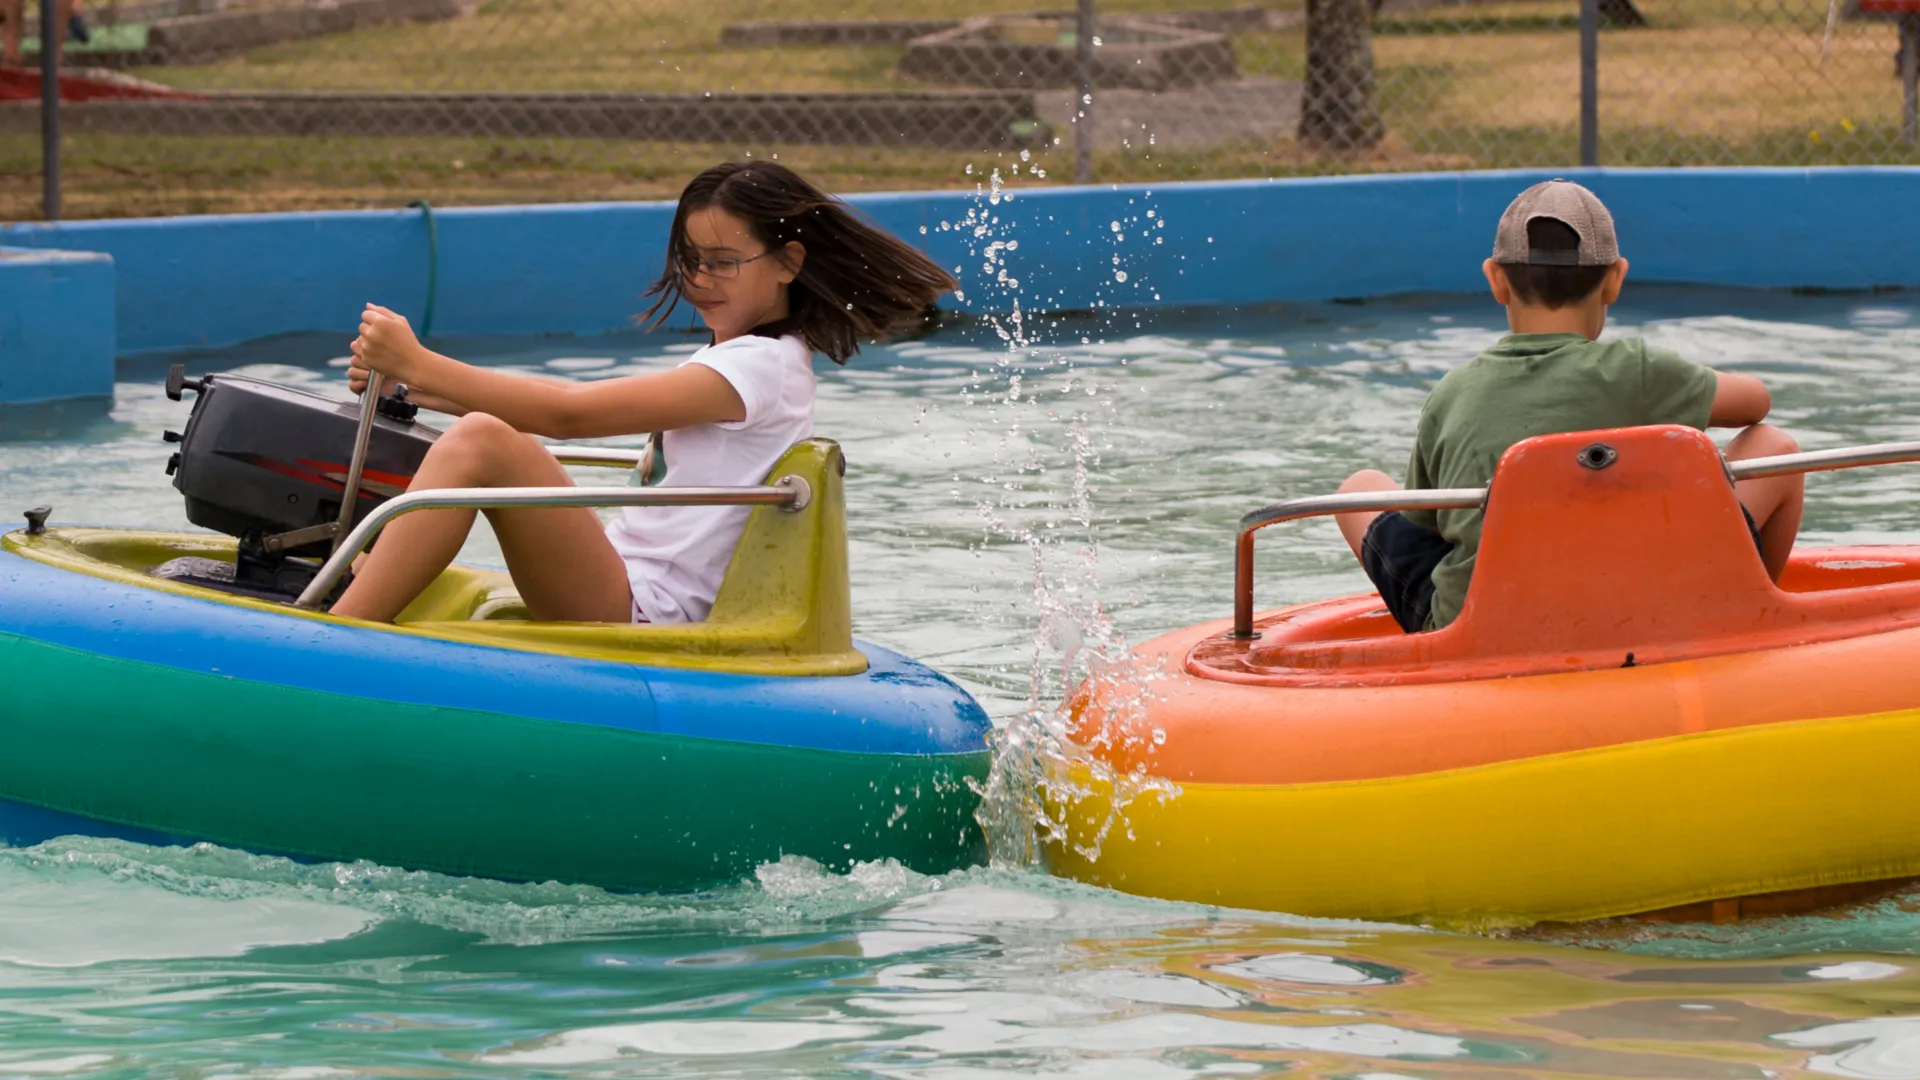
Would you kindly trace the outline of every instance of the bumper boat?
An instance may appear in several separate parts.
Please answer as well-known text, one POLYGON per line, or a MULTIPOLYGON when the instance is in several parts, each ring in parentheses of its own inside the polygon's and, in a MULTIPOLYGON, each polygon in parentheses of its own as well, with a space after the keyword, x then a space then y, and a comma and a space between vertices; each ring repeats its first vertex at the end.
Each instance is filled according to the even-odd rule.
MULTIPOLYGON (((370 860, 399 867, 513 880, 558 880, 626 890, 680 889, 733 878, 788 854, 835 866, 890 857, 925 873, 971 864, 983 853, 971 780, 986 775, 988 717, 962 689, 920 663, 852 638, 841 452, 824 439, 796 444, 762 487, 689 489, 640 486, 400 492, 433 434, 395 406, 392 416, 229 375, 189 383, 176 371, 168 392, 201 391, 169 471, 188 498, 189 519, 235 535, 46 526, 44 507, 0 544, 0 837, 16 845, 74 833, 162 843, 206 842, 310 860, 370 860), (377 528, 399 514, 434 506, 751 504, 753 508, 708 622, 684 626, 531 623, 504 573, 455 566, 389 626, 326 615, 323 602, 377 528), (356 441, 345 467, 303 444, 346 430, 356 441)), ((563 463, 632 467, 644 456, 632 451, 556 448, 563 463)))
POLYGON ((1064 829, 1047 844, 1055 873, 1140 895, 1314 915, 1487 928, 1657 912, 1718 920, 1857 896, 1856 886, 1920 876, 1920 795, 1913 782, 1920 722, 1920 546, 1797 549, 1778 586, 1766 575, 1729 480, 1920 459, 1920 444, 1894 444, 1725 463, 1704 434, 1685 428, 1641 428, 1540 437, 1510 448, 1488 489, 1326 495, 1277 504, 1244 517, 1238 542, 1235 618, 1174 631, 1137 649, 1140 674, 1088 681, 1070 702, 1073 753, 1047 784, 1051 813, 1064 829), (1372 594, 1253 612, 1253 535, 1270 524, 1351 510, 1485 508, 1482 545, 1461 616, 1441 631, 1405 635, 1372 594))

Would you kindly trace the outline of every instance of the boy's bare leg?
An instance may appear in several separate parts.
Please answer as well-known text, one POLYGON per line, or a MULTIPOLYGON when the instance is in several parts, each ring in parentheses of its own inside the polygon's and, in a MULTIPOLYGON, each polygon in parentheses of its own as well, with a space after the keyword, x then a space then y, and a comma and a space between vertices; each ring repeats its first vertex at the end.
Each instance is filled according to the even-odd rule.
MULTIPOLYGON (((1364 511, 1336 515, 1336 521, 1353 554, 1358 558, 1366 534, 1373 521, 1379 516, 1380 511, 1364 511)), ((1340 493, 1388 491, 1399 490, 1401 485, 1385 473, 1371 469, 1358 472, 1349 477, 1338 489, 1340 493)))
MULTIPOLYGON (((1802 521, 1804 490, 1804 475, 1795 474, 1739 481, 1735 486, 1736 496, 1759 527, 1763 563, 1772 579, 1778 581, 1786 565, 1802 521)), ((1725 457, 1731 461, 1795 453, 1800 451, 1797 442, 1781 429, 1762 423, 1743 429, 1726 448, 1725 457)))

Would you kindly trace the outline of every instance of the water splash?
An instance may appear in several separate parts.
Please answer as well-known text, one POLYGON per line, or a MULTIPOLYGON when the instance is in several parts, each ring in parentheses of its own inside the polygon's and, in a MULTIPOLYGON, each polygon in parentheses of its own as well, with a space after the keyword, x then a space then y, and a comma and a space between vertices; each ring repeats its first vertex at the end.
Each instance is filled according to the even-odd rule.
MULTIPOLYGON (((1046 331, 1059 323, 1036 324, 1024 308, 1016 225, 994 211, 1017 196, 995 168, 963 219, 938 226, 965 235, 977 268, 976 295, 998 300, 986 320, 1003 347, 987 369, 975 372, 961 399, 978 414, 998 442, 991 472, 976 476, 973 501, 988 544, 1016 544, 1026 548, 1031 576, 1028 636, 1027 703, 992 739, 994 765, 978 791, 994 866, 1039 866, 1046 845, 1072 843, 1083 857, 1094 858, 1115 827, 1127 832, 1126 809, 1140 797, 1173 798, 1179 789, 1141 766, 1122 775, 1104 760, 1107 751, 1130 750, 1135 761, 1165 739, 1143 722, 1155 672, 1145 671, 1103 600, 1094 498, 1106 433, 1114 429, 1114 388, 1084 350, 1047 340, 1046 331), (1076 803, 1105 795, 1106 817, 1076 839, 1067 820, 1076 803), (1087 729, 1075 712, 1076 690, 1100 696, 1098 725, 1087 729)), ((1129 284, 1120 247, 1139 216, 1111 222, 1115 285, 1129 284)), ((1093 300, 1107 324, 1113 316, 1103 287, 1093 300)))

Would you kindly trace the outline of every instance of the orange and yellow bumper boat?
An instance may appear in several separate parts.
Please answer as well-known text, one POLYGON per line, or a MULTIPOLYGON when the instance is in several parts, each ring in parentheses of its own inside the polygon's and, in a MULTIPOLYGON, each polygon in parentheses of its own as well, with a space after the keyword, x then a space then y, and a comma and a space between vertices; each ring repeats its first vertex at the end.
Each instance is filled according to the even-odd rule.
POLYGON ((1729 479, 1920 459, 1916 443, 1726 463, 1702 432, 1665 426, 1542 437, 1512 447, 1488 489, 1325 496, 1269 506, 1241 523, 1236 618, 1172 632, 1141 647, 1137 674, 1089 681, 1072 702, 1074 752, 1047 787, 1059 831, 1047 845, 1055 873, 1140 895, 1304 914, 1493 928, 1686 908, 1719 916, 1770 909, 1783 896, 1839 896, 1853 886, 1920 876, 1920 545, 1798 549, 1777 586, 1763 568, 1729 479), (1486 512, 1475 573, 1460 618, 1440 631, 1404 635, 1372 594, 1254 614, 1252 604, 1253 532, 1270 523, 1354 509, 1479 506, 1486 512))

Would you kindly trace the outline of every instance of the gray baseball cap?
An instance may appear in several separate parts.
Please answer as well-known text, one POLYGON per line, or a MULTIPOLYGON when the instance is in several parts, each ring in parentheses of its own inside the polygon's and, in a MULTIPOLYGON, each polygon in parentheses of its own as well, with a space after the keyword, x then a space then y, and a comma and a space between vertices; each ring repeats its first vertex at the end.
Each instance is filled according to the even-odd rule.
POLYGON ((1530 187, 1513 200, 1503 214, 1497 228, 1493 258, 1498 263, 1546 266, 1610 266, 1620 259, 1612 215, 1596 195, 1580 184, 1556 178, 1530 187), (1531 249, 1528 223, 1543 218, 1558 220, 1573 229, 1580 239, 1577 251, 1531 249))

